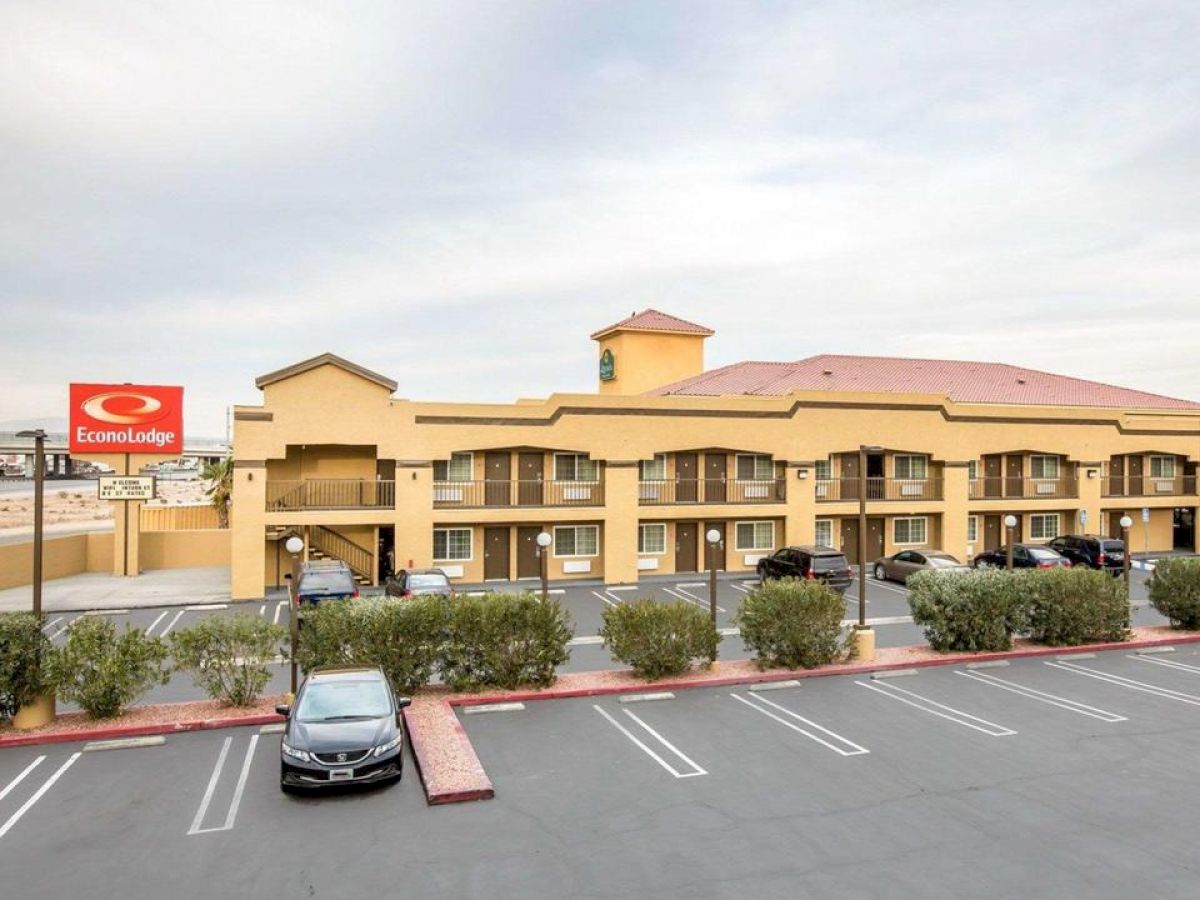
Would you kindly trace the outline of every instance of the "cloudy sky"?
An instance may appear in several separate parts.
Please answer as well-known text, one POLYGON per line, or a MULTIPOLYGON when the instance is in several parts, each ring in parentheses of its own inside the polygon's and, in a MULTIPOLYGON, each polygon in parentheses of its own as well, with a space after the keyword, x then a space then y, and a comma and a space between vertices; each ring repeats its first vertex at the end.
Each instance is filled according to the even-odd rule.
POLYGON ((0 10, 0 420, 65 415, 67 381, 184 383, 192 435, 223 435, 226 405, 259 401, 253 377, 328 349, 397 379, 403 398, 500 401, 596 387, 591 331, 649 305, 712 326, 708 364, 832 352, 999 360, 1200 400, 1200 6, 1193 2, 696 2, 172 3, 8 0, 0 10))

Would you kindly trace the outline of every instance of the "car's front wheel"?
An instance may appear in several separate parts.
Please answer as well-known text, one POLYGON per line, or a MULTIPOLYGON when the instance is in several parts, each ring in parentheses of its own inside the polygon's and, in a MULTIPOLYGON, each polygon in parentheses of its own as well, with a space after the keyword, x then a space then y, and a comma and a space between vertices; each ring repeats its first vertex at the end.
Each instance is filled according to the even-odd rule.
POLYGON ((878 581, 887 581, 885 567, 881 565, 876 565, 874 572, 875 579, 878 581))

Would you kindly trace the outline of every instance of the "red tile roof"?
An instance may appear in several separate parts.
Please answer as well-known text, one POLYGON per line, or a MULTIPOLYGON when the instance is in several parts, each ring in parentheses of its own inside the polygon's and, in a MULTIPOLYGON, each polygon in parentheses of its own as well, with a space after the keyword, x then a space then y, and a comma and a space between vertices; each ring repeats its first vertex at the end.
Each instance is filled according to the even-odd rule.
POLYGON ((1003 364, 978 362, 837 355, 820 355, 793 362, 743 362, 724 367, 646 392, 651 395, 721 396, 726 395, 781 396, 796 391, 869 392, 939 394, 958 402, 975 403, 1122 408, 1185 409, 1200 410, 1200 403, 1003 364))
POLYGON ((635 313, 623 320, 591 334, 591 339, 598 339, 618 330, 657 331, 691 334, 710 336, 714 333, 712 329, 648 308, 639 313, 635 313))

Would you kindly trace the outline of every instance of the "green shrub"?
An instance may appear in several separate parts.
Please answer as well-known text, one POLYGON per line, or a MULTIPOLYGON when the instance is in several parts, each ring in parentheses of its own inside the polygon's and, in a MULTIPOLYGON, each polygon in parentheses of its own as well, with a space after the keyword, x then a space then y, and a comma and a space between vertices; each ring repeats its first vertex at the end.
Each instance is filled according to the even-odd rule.
POLYGON ((827 664, 845 657, 848 647, 842 637, 842 620, 845 614, 845 604, 842 596, 820 581, 786 579, 766 582, 748 594, 735 618, 745 645, 754 652, 761 667, 810 668, 827 664))
POLYGON ((932 648, 939 651, 1000 651, 1012 648, 1012 636, 1027 629, 1028 607, 1022 595, 1017 574, 1002 570, 976 570, 961 572, 922 571, 908 578, 909 602, 915 624, 923 628, 927 640, 932 648))
POLYGON ((300 666, 306 673, 318 667, 352 665, 380 666, 396 690, 410 692, 429 682, 442 653, 449 619, 449 600, 436 596, 423 596, 410 599, 384 598, 326 602, 304 612, 297 656, 300 666))
POLYGON ((232 706, 248 706, 253 704, 272 676, 266 665, 283 652, 285 630, 261 617, 239 613, 231 616, 211 616, 190 627, 174 632, 169 638, 176 669, 190 672, 196 685, 204 689, 210 697, 232 706))
POLYGON ((555 598, 542 599, 534 594, 486 594, 478 596, 457 596, 452 603, 441 663, 443 679, 455 690, 467 690, 487 686, 496 686, 511 689, 523 684, 545 686, 554 682, 557 667, 569 659, 567 645, 574 633, 567 612, 555 598))
POLYGON ((62 699, 76 703, 94 718, 116 717, 127 704, 156 684, 167 684, 171 670, 165 665, 168 655, 166 643, 160 639, 145 636, 140 629, 129 627, 119 636, 115 625, 106 618, 91 616, 77 619, 70 627, 65 646, 51 649, 47 659, 48 677, 62 699))
POLYGON ((50 644, 43 631, 44 620, 30 613, 0 613, 0 719, 10 717, 22 706, 32 701, 50 689, 44 673, 45 660, 50 644))
POLYGON ((631 666, 636 676, 651 679, 683 673, 697 660, 708 662, 714 657, 721 637, 704 611, 683 600, 663 603, 644 598, 606 608, 602 614, 603 622, 600 632, 604 644, 616 659, 631 666))
POLYGON ((1033 640, 1052 645, 1068 645, 1125 640, 1129 637, 1130 608, 1123 581, 1105 572, 1083 568, 1057 568, 1045 570, 1026 570, 1013 574, 1029 608, 1029 635, 1033 640))
POLYGON ((1169 558, 1158 560, 1148 585, 1151 604, 1157 611, 1168 619, 1173 627, 1192 629, 1200 628, 1200 558, 1169 558))

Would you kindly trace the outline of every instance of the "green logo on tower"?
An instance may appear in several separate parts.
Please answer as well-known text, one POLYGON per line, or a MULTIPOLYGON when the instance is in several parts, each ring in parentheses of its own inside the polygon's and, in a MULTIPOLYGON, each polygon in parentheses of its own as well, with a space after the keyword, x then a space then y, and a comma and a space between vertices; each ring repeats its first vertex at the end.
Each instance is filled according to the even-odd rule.
POLYGON ((603 382, 615 379, 615 359, 614 355, 610 349, 605 349, 600 358, 599 369, 599 377, 603 382))

